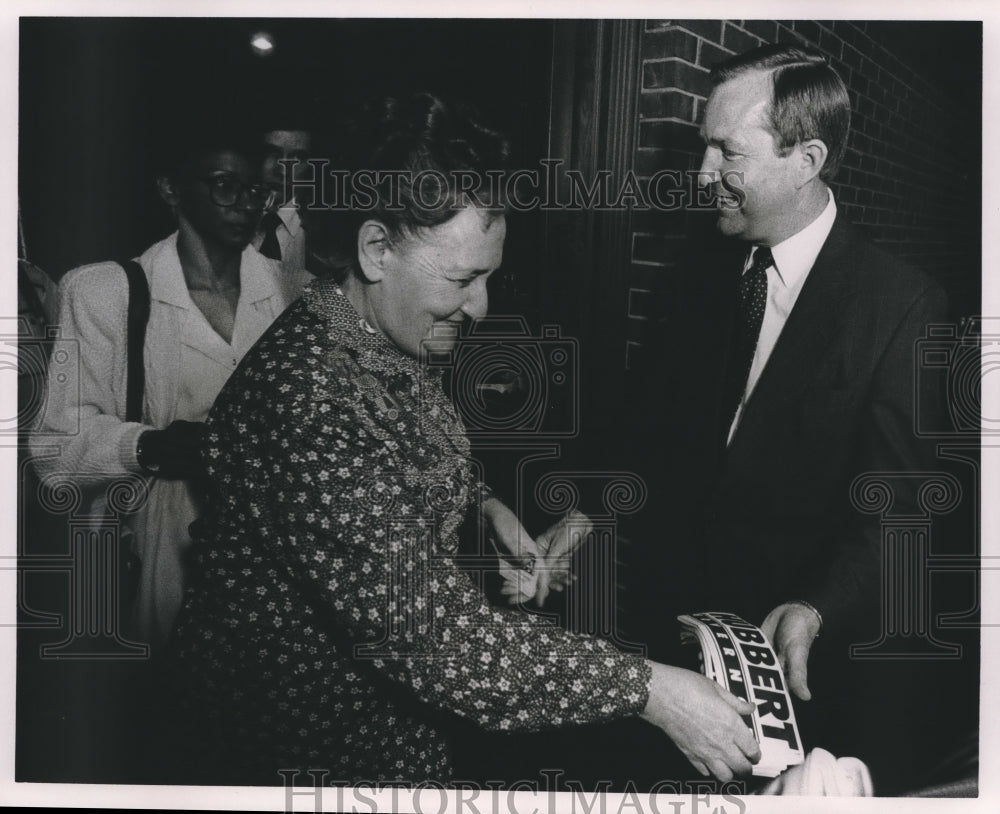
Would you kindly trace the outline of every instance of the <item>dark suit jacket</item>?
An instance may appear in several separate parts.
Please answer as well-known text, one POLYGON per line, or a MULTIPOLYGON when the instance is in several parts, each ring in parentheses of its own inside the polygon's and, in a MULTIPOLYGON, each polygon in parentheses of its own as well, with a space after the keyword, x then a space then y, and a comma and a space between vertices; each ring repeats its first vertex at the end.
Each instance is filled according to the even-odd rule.
MULTIPOLYGON (((742 415, 741 423, 728 449, 723 447, 720 408, 734 306, 736 280, 748 247, 703 258, 684 268, 645 381, 649 385, 639 426, 641 469, 650 484, 650 506, 637 543, 641 599, 636 607, 644 621, 639 636, 655 648, 657 635, 676 637, 675 612, 710 610, 734 611, 757 624, 780 602, 803 598, 820 610, 829 631, 877 614, 881 569, 881 518, 853 508, 850 487, 856 476, 871 471, 926 471, 933 465, 933 451, 914 436, 915 398, 935 399, 918 391, 914 347, 929 322, 944 322, 944 294, 928 277, 902 264, 871 244, 839 214, 742 415)), ((904 511, 915 499, 915 490, 896 490, 894 511, 904 511)))

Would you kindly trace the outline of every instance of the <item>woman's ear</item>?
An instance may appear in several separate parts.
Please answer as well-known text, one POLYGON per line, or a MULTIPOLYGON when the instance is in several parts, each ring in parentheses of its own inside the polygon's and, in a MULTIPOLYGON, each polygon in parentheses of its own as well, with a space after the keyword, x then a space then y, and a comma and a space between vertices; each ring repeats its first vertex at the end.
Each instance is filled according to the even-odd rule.
POLYGON ((376 282, 384 278, 386 259, 391 249, 387 227, 377 220, 368 220, 361 227, 358 233, 357 248, 360 268, 365 279, 370 282, 376 282))
POLYGON ((157 190, 160 196, 168 206, 175 208, 179 202, 179 194, 173 181, 168 176, 161 176, 156 179, 157 190))

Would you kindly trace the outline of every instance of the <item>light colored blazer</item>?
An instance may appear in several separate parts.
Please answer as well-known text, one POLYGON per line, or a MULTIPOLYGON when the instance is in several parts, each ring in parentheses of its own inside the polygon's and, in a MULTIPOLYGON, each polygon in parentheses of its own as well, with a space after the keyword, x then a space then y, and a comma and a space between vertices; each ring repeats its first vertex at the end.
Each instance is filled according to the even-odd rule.
POLYGON ((150 293, 150 314, 144 342, 145 387, 142 423, 124 421, 126 402, 126 324, 129 289, 123 269, 116 263, 96 263, 69 271, 60 283, 60 327, 63 339, 58 345, 69 352, 69 363, 50 363, 45 407, 31 435, 30 446, 41 479, 61 475, 81 487, 93 487, 95 513, 104 497, 101 487, 128 473, 147 478, 148 502, 130 518, 134 549, 143 564, 130 633, 156 645, 168 636, 183 593, 183 555, 190 543, 188 529, 201 507, 187 482, 144 476, 136 458, 136 442, 143 430, 164 428, 177 419, 201 421, 239 360, 288 304, 280 285, 281 266, 248 246, 241 257, 241 290, 231 344, 216 335, 190 298, 182 271, 174 234, 148 248, 138 259, 148 278, 150 293))

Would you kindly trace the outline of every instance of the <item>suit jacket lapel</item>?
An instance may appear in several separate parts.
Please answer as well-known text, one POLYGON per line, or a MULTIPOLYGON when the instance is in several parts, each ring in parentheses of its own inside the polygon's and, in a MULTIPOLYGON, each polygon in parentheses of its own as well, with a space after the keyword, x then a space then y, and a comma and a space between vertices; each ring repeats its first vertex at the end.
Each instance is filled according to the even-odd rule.
POLYGON ((728 240, 712 253, 699 258, 699 263, 682 281, 682 287, 675 298, 675 312, 672 319, 680 326, 688 348, 679 343, 667 351, 678 355, 678 361, 684 369, 680 381, 692 382, 687 398, 695 397, 703 400, 697 414, 705 421, 712 412, 717 412, 722 395, 735 315, 736 290, 742 262, 746 259, 747 247, 728 240))
POLYGON ((827 348, 838 334, 846 305, 854 291, 852 254, 853 230, 839 215, 805 283, 743 413, 740 424, 729 448, 727 457, 731 460, 739 451, 741 437, 766 430, 770 409, 776 402, 797 397, 811 380, 811 373, 827 348))
POLYGON ((667 376, 653 376, 652 381, 664 390, 661 401, 670 407, 666 414, 660 412, 656 420, 670 427, 668 444, 662 455, 670 467, 679 467, 684 481, 694 493, 707 488, 716 480, 722 450, 719 415, 735 307, 736 285, 747 247, 732 241, 721 241, 713 234, 713 244, 707 249, 697 246, 693 257, 689 259, 671 301, 672 305, 665 319, 665 340, 657 357, 666 362, 667 376))

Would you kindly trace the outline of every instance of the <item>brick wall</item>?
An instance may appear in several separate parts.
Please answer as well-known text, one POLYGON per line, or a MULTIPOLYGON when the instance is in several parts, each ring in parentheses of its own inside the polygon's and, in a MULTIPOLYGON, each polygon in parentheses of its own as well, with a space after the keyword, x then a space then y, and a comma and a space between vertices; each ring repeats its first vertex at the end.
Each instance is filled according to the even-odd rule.
MULTIPOLYGON (((832 186, 843 213, 886 249, 936 277, 948 289, 954 315, 976 312, 979 306, 980 266, 980 111, 944 94, 885 46, 874 26, 862 21, 660 20, 645 22, 642 46, 642 84, 639 102, 639 141, 634 165, 641 178, 665 168, 684 171, 700 167, 702 145, 697 133, 709 87, 708 68, 729 56, 769 42, 803 42, 822 49, 847 84, 852 104, 852 128, 846 157, 832 186)), ((634 213, 629 302, 628 356, 644 343, 650 319, 656 315, 658 301, 669 294, 677 246, 704 218, 690 212, 652 211, 634 213)))

